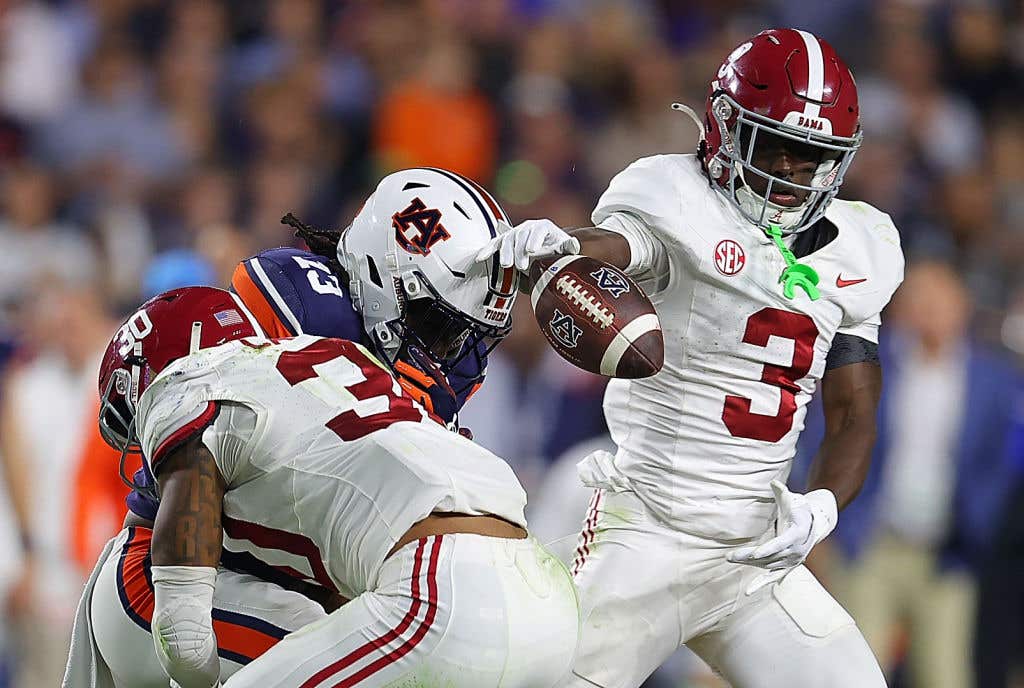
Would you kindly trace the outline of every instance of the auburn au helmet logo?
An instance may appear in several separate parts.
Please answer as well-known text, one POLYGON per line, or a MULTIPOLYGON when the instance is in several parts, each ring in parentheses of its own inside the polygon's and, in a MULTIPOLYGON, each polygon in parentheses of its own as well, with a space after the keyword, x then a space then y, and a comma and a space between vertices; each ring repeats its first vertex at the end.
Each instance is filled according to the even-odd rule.
POLYGON ((427 208, 419 197, 413 199, 404 210, 393 215, 393 226, 395 230, 397 243, 407 252, 426 256, 430 251, 433 245, 440 241, 444 241, 450 239, 450 234, 441 223, 441 212, 434 208, 427 208))

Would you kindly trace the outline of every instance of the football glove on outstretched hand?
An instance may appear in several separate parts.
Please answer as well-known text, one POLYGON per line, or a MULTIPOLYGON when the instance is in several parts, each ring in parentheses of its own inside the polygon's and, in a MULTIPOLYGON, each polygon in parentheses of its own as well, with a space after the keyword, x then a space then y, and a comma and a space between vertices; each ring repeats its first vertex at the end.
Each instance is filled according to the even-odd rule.
MULTIPOLYGON (((790 492, 782 482, 775 480, 771 483, 777 509, 774 527, 775 537, 757 545, 737 548, 725 557, 731 562, 755 566, 774 572, 786 571, 801 565, 814 546, 828 535, 835 527, 838 517, 838 507, 835 496, 830 490, 820 489, 804 494, 790 492)), ((748 595, 762 586, 778 579, 778 575, 765 575, 755 580, 747 590, 748 595)))
POLYGON ((498 252, 501 267, 515 267, 521 271, 526 271, 535 259, 555 255, 578 254, 580 250, 579 240, 571 236, 551 221, 546 219, 525 220, 514 228, 510 227, 493 239, 476 254, 476 261, 485 261, 498 252))

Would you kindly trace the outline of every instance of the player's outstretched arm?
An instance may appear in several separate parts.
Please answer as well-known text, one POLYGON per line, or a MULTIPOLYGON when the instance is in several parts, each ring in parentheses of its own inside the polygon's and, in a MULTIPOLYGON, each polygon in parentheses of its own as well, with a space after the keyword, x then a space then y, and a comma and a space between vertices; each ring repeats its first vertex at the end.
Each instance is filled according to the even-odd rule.
POLYGON ((526 220, 513 228, 509 228, 493 240, 478 253, 477 260, 487 260, 497 252, 501 267, 515 267, 525 272, 534 260, 555 255, 581 254, 603 261, 621 269, 626 269, 630 263, 630 246, 622 234, 595 227, 565 230, 548 219, 526 220))
POLYGON ((570 235, 580 241, 580 254, 600 260, 624 271, 630 266, 631 256, 629 243, 622 234, 597 227, 590 227, 570 230, 570 235))
POLYGON ((212 623, 213 596, 222 543, 222 503, 225 485, 212 455, 202 442, 200 433, 173 450, 154 468, 161 493, 161 501, 154 527, 152 546, 152 573, 155 595, 152 631, 157 656, 168 676, 183 688, 208 688, 219 685, 220 666, 212 623))
POLYGON ((827 370, 822 381, 822 396, 825 420, 825 437, 813 462, 809 478, 809 490, 828 489, 834 494, 840 510, 850 503, 859 492, 866 478, 877 433, 876 415, 882 384, 881 366, 874 362, 858 362, 827 370))

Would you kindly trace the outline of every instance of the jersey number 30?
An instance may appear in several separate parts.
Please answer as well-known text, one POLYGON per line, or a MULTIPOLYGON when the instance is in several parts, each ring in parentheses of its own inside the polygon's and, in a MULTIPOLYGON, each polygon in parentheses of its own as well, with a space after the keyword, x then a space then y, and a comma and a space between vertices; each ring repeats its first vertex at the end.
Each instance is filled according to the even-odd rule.
POLYGON ((297 351, 286 351, 281 354, 276 365, 277 369, 289 384, 293 386, 318 376, 314 366, 339 358, 343 358, 359 368, 364 377, 362 381, 345 387, 359 402, 387 401, 387 410, 362 416, 351 408, 326 422, 326 426, 344 441, 355 440, 400 421, 423 421, 423 415, 410 398, 395 391, 396 383, 392 377, 351 342, 334 339, 320 339, 297 351))
POLYGON ((764 383, 780 388, 779 411, 774 415, 751 413, 751 399, 734 395, 726 395, 722 420, 733 436, 777 443, 791 430, 797 406, 796 398, 799 388, 797 381, 807 375, 812 365, 814 353, 814 344, 818 335, 818 330, 814 322, 809 316, 773 308, 765 308, 749 316, 742 342, 757 346, 766 347, 771 336, 790 339, 794 342, 792 361, 788 367, 765 363, 761 379, 764 383))

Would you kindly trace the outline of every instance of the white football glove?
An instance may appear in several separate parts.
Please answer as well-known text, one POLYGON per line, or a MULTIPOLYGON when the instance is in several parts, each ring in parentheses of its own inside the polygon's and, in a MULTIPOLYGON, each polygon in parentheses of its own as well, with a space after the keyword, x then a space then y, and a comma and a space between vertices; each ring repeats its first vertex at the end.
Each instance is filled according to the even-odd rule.
POLYGON ((526 271, 533 260, 552 255, 577 254, 580 250, 579 240, 571 236, 551 221, 546 219, 525 220, 514 228, 509 228, 491 241, 476 254, 476 261, 486 261, 497 251, 501 267, 515 267, 521 271, 526 271))
POLYGON ((838 506, 835 496, 830 490, 820 489, 804 494, 790 492, 782 482, 774 479, 771 484, 777 507, 777 512, 774 527, 775 537, 758 545, 738 548, 725 555, 728 561, 767 569, 771 572, 754 580, 746 591, 748 595, 767 584, 780 579, 778 573, 788 571, 802 564, 814 546, 826 537, 834 528, 838 519, 838 506))

